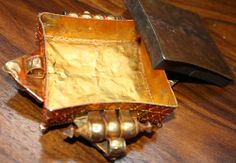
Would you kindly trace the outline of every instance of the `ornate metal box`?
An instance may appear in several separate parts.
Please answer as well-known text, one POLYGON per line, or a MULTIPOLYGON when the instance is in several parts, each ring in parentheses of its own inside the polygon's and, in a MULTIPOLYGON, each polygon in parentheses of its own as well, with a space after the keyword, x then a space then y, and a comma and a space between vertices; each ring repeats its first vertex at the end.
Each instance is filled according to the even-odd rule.
POLYGON ((135 137, 141 132, 151 132, 155 126, 160 127, 163 120, 178 104, 164 70, 172 71, 219 85, 224 85, 232 81, 232 75, 220 55, 219 51, 207 31, 201 23, 200 18, 196 15, 159 1, 143 0, 124 0, 135 20, 125 20, 119 17, 95 15, 85 12, 82 16, 72 13, 64 16, 50 13, 42 13, 38 15, 39 23, 37 35, 39 42, 39 49, 30 55, 26 55, 6 63, 4 70, 12 76, 20 87, 43 104, 44 111, 41 129, 45 131, 52 126, 73 123, 65 133, 68 137, 82 136, 91 142, 111 158, 116 158, 125 153, 126 145, 125 140, 135 137))
POLYGON ((165 74, 164 70, 153 70, 143 42, 135 28, 135 24, 133 20, 120 20, 113 17, 105 17, 98 15, 93 16, 86 13, 80 17, 72 14, 66 16, 47 13, 41 13, 39 16, 39 26, 37 34, 39 41, 39 49, 31 55, 27 55, 6 63, 4 70, 11 75, 23 90, 27 92, 39 101, 43 103, 44 112, 41 129, 45 130, 50 126, 72 123, 76 124, 64 132, 70 137, 77 135, 82 136, 92 142, 106 154, 113 158, 119 156, 125 152, 125 139, 131 138, 144 131, 151 132, 154 124, 160 126, 162 121, 177 105, 176 99, 165 74))

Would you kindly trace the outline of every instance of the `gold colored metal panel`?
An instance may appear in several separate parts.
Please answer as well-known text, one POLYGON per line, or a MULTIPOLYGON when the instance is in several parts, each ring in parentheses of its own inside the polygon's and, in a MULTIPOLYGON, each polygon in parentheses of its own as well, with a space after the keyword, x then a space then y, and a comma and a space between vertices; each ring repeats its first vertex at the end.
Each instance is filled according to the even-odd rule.
POLYGON ((146 81, 140 60, 137 42, 131 41, 130 42, 102 40, 98 41, 94 40, 66 40, 54 37, 46 40, 46 51, 48 55, 48 66, 47 70, 48 74, 47 85, 47 90, 46 107, 52 109, 57 109, 79 105, 83 104, 98 103, 125 102, 134 102, 138 101, 142 102, 153 103, 151 94, 146 81))

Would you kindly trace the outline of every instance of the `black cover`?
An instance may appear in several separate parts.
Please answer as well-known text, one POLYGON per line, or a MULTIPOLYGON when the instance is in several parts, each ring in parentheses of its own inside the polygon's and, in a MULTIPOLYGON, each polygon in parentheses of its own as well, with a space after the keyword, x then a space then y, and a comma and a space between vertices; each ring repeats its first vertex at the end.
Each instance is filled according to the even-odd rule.
POLYGON ((208 32, 204 27, 198 15, 184 10, 158 0, 124 0, 128 9, 135 20, 138 29, 148 51, 153 68, 160 68, 169 71, 175 72, 199 79, 208 82, 223 86, 233 80, 233 77, 228 67, 221 56, 221 53, 215 44, 208 32))

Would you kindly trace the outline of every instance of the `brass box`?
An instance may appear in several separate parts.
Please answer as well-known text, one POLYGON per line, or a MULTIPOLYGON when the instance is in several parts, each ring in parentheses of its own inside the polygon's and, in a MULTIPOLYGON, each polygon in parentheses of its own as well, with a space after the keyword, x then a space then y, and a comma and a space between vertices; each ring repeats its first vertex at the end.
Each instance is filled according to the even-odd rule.
POLYGON ((150 122, 154 124, 161 123, 164 117, 174 109, 177 105, 176 99, 164 71, 152 69, 144 44, 137 31, 133 20, 105 20, 78 18, 47 13, 41 13, 39 16, 39 22, 38 37, 40 45, 39 50, 32 54, 24 56, 13 61, 8 62, 4 68, 8 73, 12 75, 19 85, 39 101, 44 103, 44 108, 43 123, 45 127, 73 122, 75 118, 91 111, 104 110, 133 110, 140 122, 150 122))

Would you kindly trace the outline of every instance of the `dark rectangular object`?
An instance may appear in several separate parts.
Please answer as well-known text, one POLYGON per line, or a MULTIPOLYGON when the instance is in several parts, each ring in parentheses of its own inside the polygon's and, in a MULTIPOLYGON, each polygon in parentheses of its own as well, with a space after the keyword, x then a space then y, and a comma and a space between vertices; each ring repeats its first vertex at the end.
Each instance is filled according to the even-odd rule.
POLYGON ((223 86, 234 80, 229 68, 224 61, 219 50, 208 32, 202 23, 199 16, 193 13, 176 7, 158 0, 125 0, 126 5, 135 20, 138 29, 147 49, 153 68, 159 69, 159 68, 196 78, 208 82, 223 86))

